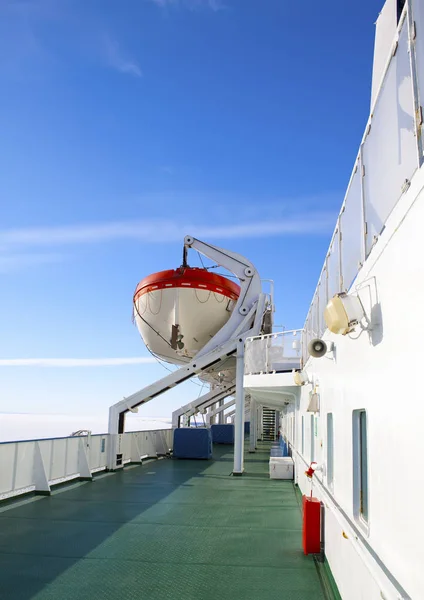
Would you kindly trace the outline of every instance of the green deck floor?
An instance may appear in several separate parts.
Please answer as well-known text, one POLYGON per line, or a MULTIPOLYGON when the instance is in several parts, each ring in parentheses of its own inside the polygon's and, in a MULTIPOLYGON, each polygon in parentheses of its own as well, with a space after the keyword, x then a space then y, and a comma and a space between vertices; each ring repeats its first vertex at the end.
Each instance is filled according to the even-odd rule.
POLYGON ((301 515, 293 484, 285 481, 270 481, 268 475, 269 445, 263 444, 255 454, 245 454, 245 474, 241 477, 231 477, 233 458, 231 447, 214 447, 214 461, 173 460, 165 459, 127 468, 122 472, 100 476, 93 482, 82 482, 56 490, 51 496, 24 500, 16 505, 0 506, 0 600, 131 600, 319 600, 325 598, 313 558, 303 555, 301 547, 301 515))

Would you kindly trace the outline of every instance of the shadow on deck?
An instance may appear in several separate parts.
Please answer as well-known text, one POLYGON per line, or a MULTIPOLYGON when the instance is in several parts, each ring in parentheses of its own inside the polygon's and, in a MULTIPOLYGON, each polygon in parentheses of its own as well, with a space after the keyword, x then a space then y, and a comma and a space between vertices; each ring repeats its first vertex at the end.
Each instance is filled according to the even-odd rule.
POLYGON ((57 490, 49 497, 38 497, 0 508, 0 599, 5 600, 110 600, 135 598, 145 600, 318 600, 324 596, 313 558, 303 555, 301 547, 301 515, 292 482, 268 480, 269 444, 263 444, 256 454, 245 454, 245 475, 232 478, 232 447, 215 446, 213 461, 174 460, 165 459, 127 468, 122 472, 100 476, 93 482, 78 483, 57 490))

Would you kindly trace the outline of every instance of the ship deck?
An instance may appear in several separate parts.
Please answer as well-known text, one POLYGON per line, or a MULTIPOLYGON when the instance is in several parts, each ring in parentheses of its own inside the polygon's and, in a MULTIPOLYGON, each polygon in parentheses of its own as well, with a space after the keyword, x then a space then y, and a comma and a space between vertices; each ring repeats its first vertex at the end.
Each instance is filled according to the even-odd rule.
POLYGON ((214 461, 163 459, 125 468, 122 472, 98 475, 93 482, 78 482, 55 490, 51 496, 30 498, 0 508, 0 599, 11 600, 97 600, 135 599, 152 600, 259 600, 316 600, 327 598, 328 591, 312 556, 304 556, 301 547, 301 511, 293 482, 270 480, 268 474, 269 444, 263 443, 256 453, 245 455, 245 474, 241 477, 232 477, 233 454, 230 446, 214 446, 214 461))

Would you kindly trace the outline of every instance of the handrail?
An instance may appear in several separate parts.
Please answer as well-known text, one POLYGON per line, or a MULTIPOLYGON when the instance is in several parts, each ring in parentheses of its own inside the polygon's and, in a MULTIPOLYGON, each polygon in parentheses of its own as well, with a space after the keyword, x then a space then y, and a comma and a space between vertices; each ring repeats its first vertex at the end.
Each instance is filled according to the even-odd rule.
MULTIPOLYGON (((77 435, 79 436, 71 435, 69 436, 64 436, 41 438, 21 439, 9 441, 0 441, 0 446, 2 445, 20 443, 34 442, 45 441, 57 440, 72 439, 84 437, 88 436, 77 435)), ((138 430, 127 433, 144 433, 147 431, 166 431, 171 428, 172 427, 154 430, 138 430)), ((107 433, 98 433, 96 434, 91 434, 91 438, 98 437, 104 437, 110 435, 107 433)))
MULTIPOLYGON (((91 480, 94 473, 107 469, 107 460, 110 434, 98 434, 94 435, 76 436, 9 442, 0 443, 0 501, 31 492, 49 494, 52 485, 75 479, 91 480)), ((142 462, 143 458, 164 455, 172 449, 173 441, 173 429, 165 429, 124 433, 119 438, 123 464, 130 462, 142 462)))
POLYGON ((303 333, 303 329, 297 329, 293 330, 288 330, 247 338, 245 342, 245 351, 244 355, 245 375, 264 374, 272 374, 289 371, 300 368, 300 358, 303 333))
POLYGON ((301 329, 285 330, 277 332, 255 336, 253 336, 246 338, 246 342, 247 341, 258 339, 269 338, 274 338, 278 336, 284 336, 284 335, 301 333, 304 331, 303 328, 301 329))

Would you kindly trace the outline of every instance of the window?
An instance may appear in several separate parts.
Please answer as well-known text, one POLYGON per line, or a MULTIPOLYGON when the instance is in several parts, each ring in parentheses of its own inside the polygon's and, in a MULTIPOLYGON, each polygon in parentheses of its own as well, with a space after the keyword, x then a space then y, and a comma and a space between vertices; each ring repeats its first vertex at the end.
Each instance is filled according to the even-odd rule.
POLYGON ((311 447, 310 454, 310 459, 312 463, 315 459, 315 430, 314 432, 315 426, 315 420, 314 415, 311 415, 310 428, 310 443, 311 447))
POLYGON ((301 447, 302 457, 304 454, 304 416, 302 416, 302 420, 301 427, 302 425, 301 436, 301 447))
POLYGON ((357 518, 360 517, 363 521, 368 522, 369 510, 368 473, 367 438, 367 415, 365 410, 355 410, 353 413, 353 495, 354 493, 353 503, 354 513, 357 518))
POLYGON ((327 483, 331 490, 333 488, 334 462, 334 444, 333 421, 333 414, 328 412, 327 417, 327 483))

